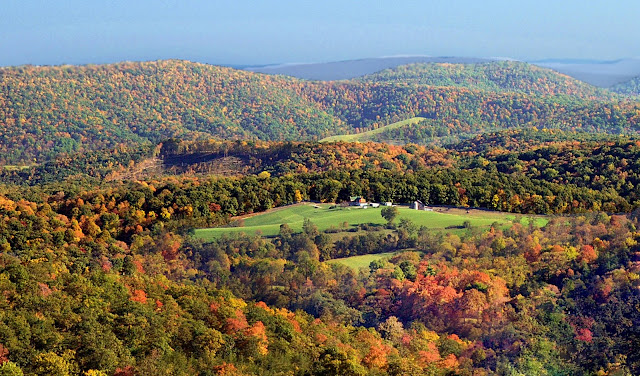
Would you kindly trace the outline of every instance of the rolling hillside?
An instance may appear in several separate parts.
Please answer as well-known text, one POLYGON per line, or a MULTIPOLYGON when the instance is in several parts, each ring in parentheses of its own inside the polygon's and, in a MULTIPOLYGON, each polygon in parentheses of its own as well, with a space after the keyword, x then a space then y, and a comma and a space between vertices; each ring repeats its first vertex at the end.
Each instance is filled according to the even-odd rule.
POLYGON ((500 92, 515 92, 533 95, 569 95, 582 98, 600 98, 608 96, 606 91, 548 69, 521 62, 511 61, 504 61, 474 64, 420 63, 400 66, 360 78, 364 82, 374 82, 403 83, 419 85, 460 87, 500 92))
POLYGON ((204 135, 225 138, 297 139, 327 135, 343 128, 343 122, 301 94, 301 84, 293 79, 255 74, 226 68, 180 61, 145 62, 95 66, 27 67, 0 69, 0 137, 3 141, 0 151, 5 163, 9 161, 23 162, 35 158, 39 160, 64 152, 68 153, 87 149, 110 148, 122 143, 156 142, 171 137, 194 139, 204 135))
POLYGON ((637 136, 623 136, 592 133, 532 128, 534 129, 517 129, 486 133, 478 135, 466 140, 443 146, 449 150, 464 154, 478 154, 482 155, 493 154, 503 154, 507 151, 512 152, 524 152, 545 147, 569 144, 607 142, 633 139, 637 139, 637 136))
MULTIPOLYGON (((537 80, 530 69, 522 71, 528 79, 511 80, 486 91, 487 84, 465 87, 412 85, 399 79, 380 82, 356 81, 334 82, 312 82, 279 76, 272 76, 182 61, 143 62, 95 66, 25 67, 0 69, 0 165, 33 165, 63 155, 128 146, 154 144, 169 138, 189 139, 314 140, 333 135, 363 133, 374 130, 371 140, 393 140, 397 142, 427 143, 442 139, 453 140, 493 130, 524 127, 541 127, 611 133, 634 133, 640 120, 640 103, 588 99, 589 90, 579 86, 537 80), (423 122, 395 128, 384 126, 417 117, 426 118, 423 122), (511 86, 522 92, 505 89, 511 86)), ((517 76, 524 67, 504 62, 500 71, 506 77, 517 76)))

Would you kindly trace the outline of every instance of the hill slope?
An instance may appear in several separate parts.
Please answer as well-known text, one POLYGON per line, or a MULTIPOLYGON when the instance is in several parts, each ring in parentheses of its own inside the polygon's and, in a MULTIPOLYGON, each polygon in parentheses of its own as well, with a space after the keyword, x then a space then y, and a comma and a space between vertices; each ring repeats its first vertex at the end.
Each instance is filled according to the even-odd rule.
POLYGON ((386 82, 414 84, 420 85, 461 87, 502 92, 515 92, 534 95, 556 95, 560 94, 569 95, 585 98, 595 98, 607 96, 605 91, 551 70, 520 62, 509 61, 474 64, 447 64, 439 63, 406 65, 386 70, 360 78, 365 82, 386 82))
POLYGON ((610 90, 616 93, 624 95, 635 96, 640 96, 640 76, 632 79, 632 80, 615 85, 610 88, 610 90))
MULTIPOLYGON (((312 140, 338 134, 362 133, 415 117, 424 117, 429 121, 383 132, 374 136, 382 140, 397 140, 401 142, 428 142, 441 137, 456 138, 494 130, 531 126, 613 133, 636 132, 640 116, 640 105, 632 102, 615 102, 570 96, 580 91, 568 85, 557 85, 551 90, 527 89, 528 94, 506 90, 481 90, 476 88, 411 85, 401 81, 375 82, 352 81, 338 82, 312 82, 181 61, 160 61, 145 63, 126 63, 98 66, 68 67, 19 67, 0 70, 0 165, 39 163, 63 154, 115 148, 125 144, 149 144, 173 137, 190 140, 215 137, 221 139, 312 140), (555 97, 544 93, 564 94, 555 97)), ((515 76, 514 69, 507 64, 503 74, 515 76)), ((536 82, 533 77, 522 82, 536 82)))
POLYGON ((374 139, 376 135, 394 129, 417 123, 425 119, 421 117, 414 117, 409 119, 401 121, 396 122, 385 126, 361 133, 352 134, 344 135, 338 135, 327 137, 319 141, 322 142, 333 142, 337 141, 352 142, 361 142, 374 139))
POLYGON ((341 121, 301 95, 299 85, 292 79, 260 75, 232 69, 180 61, 161 61, 156 62, 74 67, 21 67, 0 70, 0 136, 3 140, 0 154, 7 155, 7 160, 21 161, 91 148, 113 147, 120 143, 138 143, 150 140, 154 142, 170 137, 196 138, 200 135, 213 135, 226 138, 292 139, 322 136, 340 129, 341 121))

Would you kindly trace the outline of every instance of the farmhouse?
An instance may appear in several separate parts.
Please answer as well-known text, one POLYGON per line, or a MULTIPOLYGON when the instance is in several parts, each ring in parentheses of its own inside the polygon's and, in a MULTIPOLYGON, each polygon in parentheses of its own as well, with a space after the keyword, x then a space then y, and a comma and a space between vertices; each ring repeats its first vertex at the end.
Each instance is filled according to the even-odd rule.
POLYGON ((350 205, 353 206, 365 207, 368 204, 366 199, 360 196, 352 196, 354 197, 350 197, 350 205))

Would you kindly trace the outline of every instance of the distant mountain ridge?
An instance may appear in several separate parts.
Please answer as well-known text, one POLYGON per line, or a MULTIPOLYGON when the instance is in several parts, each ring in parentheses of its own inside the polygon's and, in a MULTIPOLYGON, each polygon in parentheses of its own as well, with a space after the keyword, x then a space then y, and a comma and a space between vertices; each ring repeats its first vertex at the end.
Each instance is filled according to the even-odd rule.
POLYGON ((593 85, 600 87, 608 88, 631 80, 640 75, 640 58, 630 58, 608 61, 589 62, 551 61, 532 62, 532 64, 552 69, 593 85))
POLYGON ((619 59, 621 60, 585 63, 565 62, 543 62, 531 62, 536 65, 549 68, 596 86, 608 88, 618 84, 626 82, 636 77, 640 76, 640 58, 619 59))
MULTIPOLYGON (((383 57, 320 63, 296 63, 249 67, 243 67, 243 69, 255 72, 290 76, 303 79, 326 81, 352 79, 409 64, 424 63, 472 64, 517 59, 503 58, 437 57, 427 56, 402 56, 400 57, 383 57)), ((586 59, 547 59, 527 62, 533 65, 551 69, 579 80, 598 87, 607 88, 630 80, 640 75, 640 58, 630 58, 626 59, 610 60, 605 61, 586 59)))
POLYGON ((534 95, 555 95, 559 94, 570 95, 586 98, 602 98, 610 96, 608 92, 563 74, 559 74, 553 70, 518 61, 495 61, 471 64, 430 63, 416 63, 388 69, 356 79, 356 81, 371 82, 405 83, 419 85, 465 87, 471 89, 506 92, 516 92, 534 95))
POLYGON ((609 89, 612 91, 619 94, 631 96, 640 96, 640 76, 627 81, 613 86, 609 89))
POLYGON ((247 70, 260 73, 284 75, 304 79, 325 81, 342 80, 351 79, 378 72, 382 70, 408 64, 419 63, 449 63, 453 64, 472 63, 478 63, 494 61, 498 59, 476 58, 451 57, 414 56, 400 56, 396 57, 389 57, 371 58, 321 63, 297 63, 245 68, 247 70))

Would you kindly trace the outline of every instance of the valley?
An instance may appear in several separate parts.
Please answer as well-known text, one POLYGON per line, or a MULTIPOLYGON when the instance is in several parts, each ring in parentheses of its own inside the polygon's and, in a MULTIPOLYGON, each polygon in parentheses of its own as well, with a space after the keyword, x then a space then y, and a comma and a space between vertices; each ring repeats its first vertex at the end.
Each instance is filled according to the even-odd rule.
MULTIPOLYGON (((195 236, 204 239, 218 238, 224 234, 243 232, 249 235, 259 233, 263 236, 272 237, 278 234, 283 223, 289 225, 294 232, 301 231, 305 219, 312 221, 321 232, 334 233, 344 232, 348 233, 355 232, 362 225, 383 226, 386 222, 381 215, 381 207, 364 209, 357 207, 341 207, 335 204, 316 204, 306 203, 284 208, 273 209, 262 214, 245 218, 240 217, 234 221, 242 221, 243 226, 206 229, 199 229, 195 231, 195 236)), ((399 205, 398 221, 405 219, 410 221, 418 227, 424 226, 430 230, 448 232, 460 232, 464 227, 464 222, 469 221, 467 226, 485 229, 495 223, 502 225, 513 219, 514 215, 491 212, 460 210, 455 214, 449 212, 448 208, 433 207, 431 211, 422 211, 410 209, 408 205, 399 205)))
POLYGON ((145 375, 308 375, 631 375, 640 373, 640 313, 640 112, 635 79, 611 88, 596 87, 565 75, 527 63, 489 59, 426 59, 403 65, 364 61, 374 69, 363 76, 316 81, 177 60, 77 66, 19 66, 0 69, 0 375, 140 376, 145 375))

